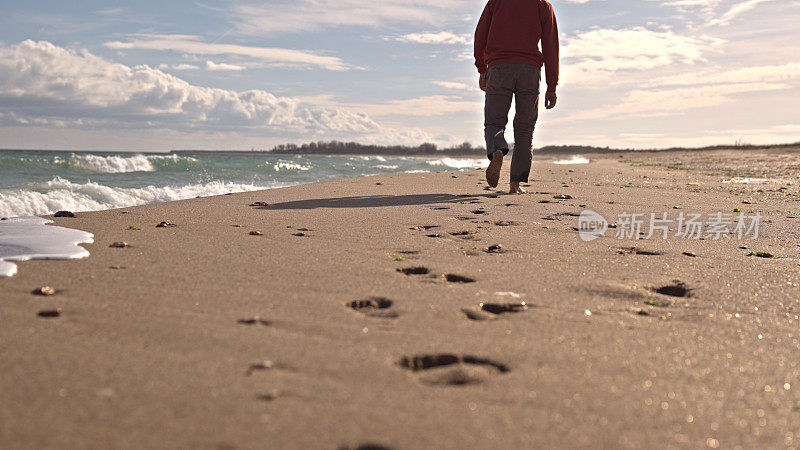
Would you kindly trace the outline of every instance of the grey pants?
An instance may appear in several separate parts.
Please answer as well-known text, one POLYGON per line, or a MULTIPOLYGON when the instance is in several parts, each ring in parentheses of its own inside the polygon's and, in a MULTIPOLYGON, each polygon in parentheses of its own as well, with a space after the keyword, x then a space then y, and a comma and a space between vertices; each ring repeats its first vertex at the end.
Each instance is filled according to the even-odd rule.
POLYGON ((490 160, 495 151, 502 150, 505 156, 508 152, 508 145, 504 136, 513 95, 516 102, 516 113, 513 123, 515 143, 511 166, 511 181, 527 183, 532 161, 532 140, 534 128, 538 117, 539 88, 542 68, 525 64, 502 64, 490 68, 487 73, 487 81, 484 112, 486 148, 490 160))

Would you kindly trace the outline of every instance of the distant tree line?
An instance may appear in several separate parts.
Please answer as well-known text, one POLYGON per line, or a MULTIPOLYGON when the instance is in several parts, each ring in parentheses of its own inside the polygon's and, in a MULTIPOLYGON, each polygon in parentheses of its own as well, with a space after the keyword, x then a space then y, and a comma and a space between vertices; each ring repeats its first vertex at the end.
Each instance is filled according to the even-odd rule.
POLYGON ((332 155, 355 154, 384 155, 429 155, 433 154, 440 155, 455 155, 459 156, 472 155, 480 155, 485 151, 480 147, 474 147, 468 141, 454 147, 439 149, 435 144, 426 143, 416 146, 409 146, 393 145, 387 146, 363 144, 352 142, 329 141, 331 142, 312 142, 300 145, 294 144, 284 144, 275 146, 270 152, 276 154, 319 154, 332 155))

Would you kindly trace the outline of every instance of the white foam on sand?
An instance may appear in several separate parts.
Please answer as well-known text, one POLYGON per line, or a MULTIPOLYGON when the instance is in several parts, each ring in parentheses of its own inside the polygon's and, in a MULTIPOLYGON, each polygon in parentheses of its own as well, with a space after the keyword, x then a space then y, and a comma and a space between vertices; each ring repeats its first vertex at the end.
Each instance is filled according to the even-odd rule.
POLYGON ((564 160, 554 161, 553 164, 563 165, 582 164, 589 164, 590 160, 584 157, 577 155, 573 155, 569 160, 564 160))
POLYGON ((0 277, 11 277, 17 272, 17 267, 14 261, 41 260, 49 259, 64 260, 80 259, 89 256, 89 252, 78 244, 90 244, 94 242, 93 235, 83 231, 48 225, 52 221, 38 217, 19 217, 0 220, 0 277))

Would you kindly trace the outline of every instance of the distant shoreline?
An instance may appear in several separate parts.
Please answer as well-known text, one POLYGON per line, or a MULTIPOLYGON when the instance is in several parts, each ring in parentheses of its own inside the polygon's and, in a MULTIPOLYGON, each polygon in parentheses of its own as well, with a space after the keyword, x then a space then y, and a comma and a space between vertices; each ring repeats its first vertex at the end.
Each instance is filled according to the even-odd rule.
MULTIPOLYGON (((376 147, 367 151, 355 151, 341 152, 304 150, 300 148, 289 150, 216 150, 194 149, 175 149, 167 152, 157 151, 125 151, 103 150, 57 149, 38 149, 0 148, 0 151, 60 152, 99 153, 97 154, 113 153, 170 154, 182 155, 199 153, 212 154, 253 155, 293 155, 316 156, 380 156, 429 157, 433 156, 454 157, 481 157, 484 151, 483 147, 475 147, 468 150, 454 149, 431 150, 422 152, 416 151, 409 152, 384 150, 392 147, 376 147)), ((800 141, 794 143, 755 145, 719 145, 699 147, 676 147, 645 149, 619 148, 572 145, 548 146, 534 149, 534 154, 559 155, 584 154, 639 153, 660 152, 755 150, 769 150, 773 149, 800 150, 800 141)))
MULTIPOLYGON (((554 155, 577 154, 602 154, 635 152, 639 153, 656 152, 710 151, 751 150, 790 149, 800 150, 800 142, 793 143, 760 145, 720 145, 700 147, 673 147, 657 149, 633 149, 571 145, 555 146, 547 146, 534 149, 534 154, 550 154, 554 155)), ((455 151, 451 149, 437 150, 423 153, 385 152, 378 151, 338 153, 321 151, 285 150, 278 151, 268 150, 170 150, 172 154, 212 153, 225 154, 290 155, 325 156, 403 156, 426 157, 433 156, 460 157, 481 156, 485 149, 477 147, 467 151, 455 151)))

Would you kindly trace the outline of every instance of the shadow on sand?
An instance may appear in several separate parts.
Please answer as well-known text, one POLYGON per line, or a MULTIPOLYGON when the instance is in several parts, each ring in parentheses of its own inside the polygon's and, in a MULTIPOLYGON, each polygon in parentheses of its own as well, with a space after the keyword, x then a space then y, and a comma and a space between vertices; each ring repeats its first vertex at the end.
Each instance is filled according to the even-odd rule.
POLYGON ((365 208, 395 206, 427 205, 475 200, 482 197, 477 195, 464 195, 460 196, 449 194, 421 194, 417 195, 379 195, 310 199, 271 204, 257 209, 305 209, 328 208, 365 208))

